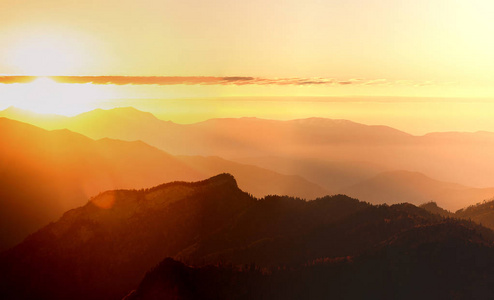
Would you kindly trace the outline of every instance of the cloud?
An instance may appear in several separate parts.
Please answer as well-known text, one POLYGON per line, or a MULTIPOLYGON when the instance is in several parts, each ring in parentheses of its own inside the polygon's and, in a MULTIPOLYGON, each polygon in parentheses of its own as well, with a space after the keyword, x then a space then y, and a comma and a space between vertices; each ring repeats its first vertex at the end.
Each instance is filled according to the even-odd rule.
MULTIPOLYGON (((106 85, 106 84, 117 85, 220 85, 261 85, 266 86, 270 85, 313 86, 334 86, 357 85, 401 85, 422 86, 434 84, 431 82, 418 82, 405 80, 389 81, 385 79, 350 79, 344 80, 333 78, 271 78, 251 77, 237 76, 225 77, 203 76, 51 76, 50 78, 60 83, 66 83, 83 84, 88 83, 106 85)), ((25 83, 30 82, 37 78, 32 76, 0 76, 0 83, 25 83)))
POLYGON ((263 80, 258 78, 250 77, 242 77, 238 76, 232 77, 195 76, 115 76, 55 76, 51 78, 60 83, 89 83, 96 84, 133 85, 212 85, 235 85, 260 84, 263 80))
POLYGON ((359 79, 340 80, 333 78, 272 78, 250 77, 232 76, 234 77, 207 77, 195 76, 173 77, 142 77, 120 76, 62 76, 58 77, 51 77, 58 82, 71 83, 82 83, 105 84, 125 85, 129 84, 138 85, 174 85, 178 84, 191 85, 284 85, 307 86, 315 85, 320 86, 355 85, 376 85, 389 83, 384 79, 375 79, 371 80, 359 79))
POLYGON ((33 81, 38 77, 32 76, 0 76, 0 83, 6 84, 19 83, 28 83, 33 81))

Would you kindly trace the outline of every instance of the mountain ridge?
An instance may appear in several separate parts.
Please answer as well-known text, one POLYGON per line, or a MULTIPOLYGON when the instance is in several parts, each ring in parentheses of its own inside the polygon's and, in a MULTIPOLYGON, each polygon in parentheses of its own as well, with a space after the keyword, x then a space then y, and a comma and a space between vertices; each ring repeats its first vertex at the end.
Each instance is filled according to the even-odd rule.
POLYGON ((161 184, 149 189, 107 191, 93 198, 85 205, 67 212, 63 217, 31 235, 22 243, 0 255, 0 266, 6 272, 0 273, 0 290, 4 291, 5 299, 29 299, 34 295, 41 299, 121 299, 137 286, 146 272, 166 257, 171 257, 196 266, 224 263, 240 266, 254 262, 260 267, 290 270, 320 259, 335 261, 343 257, 373 265, 367 258, 375 256, 385 265, 390 259, 382 249, 394 249, 400 253, 398 263, 408 250, 422 249, 423 245, 437 245, 442 249, 448 249, 450 241, 457 241, 454 245, 467 245, 469 250, 475 247, 474 243, 494 243, 494 232, 465 220, 446 219, 410 204, 383 205, 375 206, 343 195, 329 196, 309 201, 289 197, 273 196, 257 199, 239 189, 234 178, 225 173, 206 180, 194 183, 180 182, 161 184))
POLYGON ((35 126, 6 118, 0 118, 0 128, 2 139, 0 146, 0 202, 2 209, 0 213, 0 251, 15 244, 28 234, 56 218, 68 209, 81 205, 91 196, 105 190, 120 188, 140 188, 174 180, 196 181, 227 171, 238 176, 240 185, 258 196, 277 193, 306 197, 321 196, 328 193, 325 189, 300 177, 289 176, 258 167, 245 165, 224 160, 213 160, 209 158, 176 157, 141 141, 130 142, 106 138, 97 140, 91 139, 79 133, 72 132, 66 129, 48 131, 35 126), (271 186, 260 181, 268 179, 279 184, 271 186), (202 161, 200 169, 194 167, 192 161, 202 161))
MULTIPOLYGON (((179 124, 150 117, 149 113, 138 113, 136 118, 132 117, 128 120, 112 117, 112 110, 97 110, 98 114, 104 115, 89 121, 78 121, 77 116, 51 125, 50 129, 63 127, 77 131, 96 139, 108 137, 124 140, 141 140, 173 155, 186 155, 219 156, 226 159, 242 162, 247 158, 266 157, 289 157, 297 161, 306 161, 309 166, 314 159, 324 163, 328 161, 360 161, 381 166, 388 170, 415 170, 442 181, 455 182, 474 187, 490 187, 494 181, 494 165, 490 155, 494 150, 494 135, 480 131, 475 133, 432 133, 421 136, 416 136, 382 125, 365 125, 350 121, 319 118, 312 118, 282 121, 253 118, 234 118, 216 119, 190 124, 179 124), (106 126, 97 126, 98 122, 106 126)), ((335 186, 329 183, 325 187, 331 191, 335 186)), ((300 175, 296 169, 288 175, 300 175)), ((282 174, 283 168, 271 169, 282 174)), ((85 114, 94 116, 94 111, 85 114)), ((317 173, 316 169, 307 173, 317 173)))
POLYGON ((374 204, 408 202, 417 205, 432 201, 438 203, 438 205, 454 211, 468 206, 475 202, 475 203, 494 197, 494 188, 474 188, 455 183, 439 181, 431 178, 420 172, 415 172, 401 170, 397 171, 389 171, 380 173, 371 178, 339 191, 340 192, 374 204))

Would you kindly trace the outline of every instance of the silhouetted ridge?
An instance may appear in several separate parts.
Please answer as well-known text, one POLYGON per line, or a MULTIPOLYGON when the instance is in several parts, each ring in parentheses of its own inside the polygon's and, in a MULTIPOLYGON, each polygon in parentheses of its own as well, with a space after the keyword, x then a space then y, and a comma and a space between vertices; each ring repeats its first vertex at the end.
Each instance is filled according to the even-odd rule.
POLYGON ((452 217, 455 215, 454 214, 438 206, 436 202, 430 201, 432 202, 428 202, 421 205, 419 207, 424 209, 432 213, 440 215, 444 217, 452 217))
POLYGON ((247 194, 240 190, 233 175, 225 173, 200 181, 196 182, 176 181, 162 184, 152 188, 137 190, 113 190, 103 192, 89 200, 90 204, 102 209, 114 209, 122 204, 125 209, 129 209, 129 205, 138 205, 141 207, 154 207, 162 205, 166 205, 189 196, 194 195, 199 193, 203 196, 209 196, 213 191, 217 191, 217 194, 222 194, 226 196, 235 194, 248 196, 247 194), (146 204, 145 203, 137 204, 142 201, 151 202, 146 204))
MULTIPOLYGON (((365 282, 364 278, 381 278, 375 292, 382 292, 387 273, 399 275, 394 266, 404 267, 409 251, 415 251, 419 258, 423 244, 445 251, 450 246, 464 245, 465 253, 469 254, 472 246, 489 249, 494 238, 492 232, 471 222, 452 219, 448 220, 410 204, 382 205, 375 206, 343 195, 328 196, 311 201, 283 196, 273 196, 257 199, 239 189, 234 178, 229 174, 220 174, 209 179, 193 183, 175 182, 144 190, 115 190, 100 194, 84 206, 67 212, 60 220, 45 227, 29 237, 24 242, 0 255, 0 289, 3 299, 121 299, 137 286, 147 272, 167 256, 193 267, 168 260, 164 262, 165 274, 178 274, 162 278, 166 283, 164 288, 159 280, 149 285, 151 295, 159 296, 142 299, 162 299, 160 292, 175 294, 177 299, 314 299, 319 291, 328 299, 328 281, 336 291, 335 297, 360 290, 356 282, 365 282), (341 263, 324 266, 322 275, 318 275, 317 266, 305 268, 318 260, 341 263), (370 270, 354 268, 351 262, 357 261, 370 270), (386 257, 388 249, 393 249, 397 256, 386 257), (227 263, 228 268, 207 266, 227 263), (262 273, 264 269, 274 272, 275 276, 262 273)), ((438 265, 446 272, 452 272, 451 266, 438 265)), ((413 266, 415 257, 407 262, 413 266)), ((456 265, 456 260, 450 260, 450 265, 456 265)), ((478 269, 467 269, 475 274, 478 269)))
POLYGON ((126 300, 138 299, 141 297, 152 297, 158 299, 160 297, 163 299, 199 299, 199 296, 196 292, 197 288, 195 287, 197 274, 193 268, 189 267, 182 263, 174 260, 168 257, 146 274, 146 280, 141 283, 140 291, 134 291, 123 299, 126 300), (152 295, 147 294, 146 291, 152 291, 152 295), (155 291, 159 289, 159 293, 155 291))
POLYGON ((0 264, 10 277, 1 283, 4 277, 0 273, 0 290, 4 290, 9 282, 16 282, 9 289, 10 298, 19 299, 36 297, 40 299, 97 299, 121 298, 128 292, 130 287, 135 286, 147 270, 166 256, 175 256, 184 249, 192 247, 197 243, 225 227, 250 206, 255 204, 256 199, 239 189, 233 176, 229 174, 221 174, 197 183, 176 182, 163 185, 147 190, 118 190, 108 191, 92 198, 87 205, 66 212, 60 220, 45 227, 29 237, 21 244, 4 253, 0 259, 0 264), (77 277, 73 277, 74 272, 78 273, 77 277))
POLYGON ((470 206, 466 208, 458 210, 455 214, 458 218, 470 219, 480 224, 489 228, 494 229, 494 199, 489 201, 484 201, 475 205, 470 206))
MULTIPOLYGON (((285 175, 261 168, 208 157, 175 157, 141 141, 143 136, 136 135, 130 142, 106 138, 94 140, 66 129, 49 131, 24 123, 0 117, 0 129, 2 141, 0 147, 0 251, 6 250, 47 224, 56 220, 66 211, 85 204, 88 198, 106 190, 125 189, 133 189, 153 186, 174 180, 193 181, 201 180, 225 172, 233 174, 238 181, 239 187, 258 197, 262 197, 268 194, 286 194, 310 199, 328 194, 325 189, 300 177, 285 175)), ((113 120, 89 121, 84 126, 94 126, 95 130, 112 128, 117 131, 121 130, 121 121, 113 120)), ((148 128, 141 128, 143 132, 155 132, 148 128)), ((232 182, 230 187, 234 188, 238 185, 232 182)), ((135 126, 140 126, 141 122, 137 120, 135 126)), ((220 179, 214 184, 220 184, 220 179)))
POLYGON ((239 268, 226 264, 204 266, 199 268, 186 265, 167 258, 147 273, 140 285, 124 300, 140 300, 165 299, 173 294, 173 299, 320 299, 491 299, 494 295, 492 267, 494 267, 494 250, 482 235, 467 223, 458 223, 452 219, 444 219, 438 223, 415 227, 399 232, 390 239, 378 245, 373 250, 358 256, 333 258, 329 257, 321 257, 298 267, 288 268, 265 268, 253 263, 239 268))
POLYGON ((173 187, 177 187, 181 186, 195 188, 193 187, 208 186, 227 186, 234 187, 238 189, 237 183, 233 175, 226 173, 222 173, 204 180, 200 181, 193 182, 185 181, 174 181, 161 184, 154 187, 150 188, 135 190, 122 189, 107 191, 101 193, 96 196, 92 197, 90 200, 98 198, 98 197, 113 194, 117 192, 134 193, 143 194, 157 191, 173 187))
POLYGON ((234 176, 228 173, 222 173, 204 180, 195 182, 177 181, 162 184, 152 188, 148 189, 144 189, 145 192, 158 190, 174 186, 185 186, 194 187, 210 185, 213 186, 223 186, 221 185, 228 186, 238 188, 236 180, 234 176))

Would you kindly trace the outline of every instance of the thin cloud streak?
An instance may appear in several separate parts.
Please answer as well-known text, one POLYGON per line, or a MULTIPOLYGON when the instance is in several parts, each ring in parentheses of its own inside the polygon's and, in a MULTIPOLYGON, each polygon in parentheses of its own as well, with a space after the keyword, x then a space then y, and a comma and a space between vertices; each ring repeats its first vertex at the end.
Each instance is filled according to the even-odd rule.
MULTIPOLYGON (((239 86, 246 85, 254 85, 267 86, 271 85, 284 86, 342 86, 349 85, 368 86, 372 85, 391 86, 397 85, 416 86, 434 85, 433 81, 423 82, 404 80, 391 81, 384 79, 350 79, 344 80, 332 78, 272 78, 250 77, 237 76, 227 77, 201 76, 51 76, 48 77, 60 83, 83 84, 88 83, 102 85, 160 85, 164 86, 169 85, 235 85, 239 86)), ((34 76, 0 76, 0 83, 6 84, 17 83, 28 83, 38 78, 34 76)))
POLYGON ((34 76, 0 76, 0 83, 6 84, 23 83, 28 83, 33 81, 38 77, 34 76))

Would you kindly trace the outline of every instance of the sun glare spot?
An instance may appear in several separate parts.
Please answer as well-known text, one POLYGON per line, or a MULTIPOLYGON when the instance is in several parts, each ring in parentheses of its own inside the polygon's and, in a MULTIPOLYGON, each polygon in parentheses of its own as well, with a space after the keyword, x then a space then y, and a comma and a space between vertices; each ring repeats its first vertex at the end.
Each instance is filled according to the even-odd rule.
POLYGON ((6 102, 10 105, 23 109, 38 113, 49 114, 56 114, 68 116, 72 116, 96 108, 101 102, 115 97, 111 87, 94 85, 89 83, 83 84, 58 83, 48 77, 40 77, 32 82, 23 84, 17 84, 5 85, 2 93, 5 97, 2 102, 6 102))
POLYGON ((102 209, 111 209, 114 205, 116 200, 116 196, 115 192, 111 191, 100 195, 93 199, 91 202, 98 207, 102 209))

